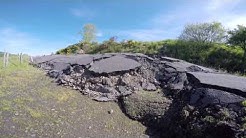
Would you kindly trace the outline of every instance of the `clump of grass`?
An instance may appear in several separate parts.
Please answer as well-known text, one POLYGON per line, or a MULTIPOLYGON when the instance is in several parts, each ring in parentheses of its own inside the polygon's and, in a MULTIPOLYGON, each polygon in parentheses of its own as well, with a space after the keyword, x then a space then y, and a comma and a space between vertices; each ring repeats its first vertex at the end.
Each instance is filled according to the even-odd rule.
POLYGON ((22 97, 14 99, 14 102, 17 104, 21 105, 31 102, 33 102, 33 99, 30 97, 24 98, 26 97, 22 97))
POLYGON ((37 110, 29 108, 27 108, 27 112, 28 111, 32 118, 37 119, 42 117, 43 116, 41 112, 37 110))
POLYGON ((5 95, 5 93, 4 92, 0 90, 0 97, 4 97, 5 95))
POLYGON ((149 91, 143 90, 136 92, 141 99, 151 101, 157 101, 162 100, 162 97, 160 91, 161 93, 161 89, 158 89, 154 91, 149 91))
POLYGON ((11 111, 12 107, 11 109, 11 101, 5 100, 1 100, 0 103, 0 110, 3 111, 11 111))
POLYGON ((245 100, 241 102, 241 105, 245 107, 246 107, 246 100, 245 100))
POLYGON ((57 100, 60 102, 64 102, 68 101, 71 96, 72 96, 71 93, 67 92, 62 92, 57 95, 57 100))
POLYGON ((246 130, 246 124, 245 122, 242 126, 242 128, 246 130))
POLYGON ((206 116, 203 120, 210 123, 214 123, 216 121, 214 117, 212 116, 206 116))

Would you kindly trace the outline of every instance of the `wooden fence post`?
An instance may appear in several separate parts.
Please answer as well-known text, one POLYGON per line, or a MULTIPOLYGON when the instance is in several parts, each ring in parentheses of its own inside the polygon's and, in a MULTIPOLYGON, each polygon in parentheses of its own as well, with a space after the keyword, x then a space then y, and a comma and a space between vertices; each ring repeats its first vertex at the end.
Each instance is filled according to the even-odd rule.
POLYGON ((34 57, 30 56, 30 62, 33 63, 33 58, 34 57))
POLYGON ((6 66, 6 52, 4 52, 3 65, 4 69, 6 66))
POLYGON ((21 54, 20 52, 19 57, 20 64, 22 64, 22 52, 21 54))
POLYGON ((6 66, 8 66, 9 62, 9 53, 7 51, 6 56, 6 66))

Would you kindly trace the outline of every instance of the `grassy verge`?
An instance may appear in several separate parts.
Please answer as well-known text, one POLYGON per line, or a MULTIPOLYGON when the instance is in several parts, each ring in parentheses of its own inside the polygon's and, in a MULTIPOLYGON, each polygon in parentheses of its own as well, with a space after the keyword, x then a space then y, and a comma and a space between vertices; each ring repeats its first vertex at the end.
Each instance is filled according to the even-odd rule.
POLYGON ((58 86, 54 83, 52 83, 52 79, 48 78, 43 71, 40 70, 28 65, 28 57, 25 57, 24 63, 18 65, 18 57, 11 57, 11 61, 8 67, 0 69, 0 137, 140 137, 145 132, 145 127, 138 122, 132 121, 123 114, 116 103, 101 103, 95 102, 76 91, 63 87, 58 86), (112 115, 107 112, 112 109, 114 111, 112 115))

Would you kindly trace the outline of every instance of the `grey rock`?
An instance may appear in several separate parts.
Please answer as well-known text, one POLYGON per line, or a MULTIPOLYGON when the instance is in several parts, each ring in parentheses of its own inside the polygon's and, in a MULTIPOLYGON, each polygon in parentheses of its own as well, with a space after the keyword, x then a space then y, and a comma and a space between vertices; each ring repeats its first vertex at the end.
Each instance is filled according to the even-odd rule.
POLYGON ((117 88, 119 92, 120 92, 122 96, 126 96, 132 94, 132 91, 127 89, 126 87, 122 86, 118 86, 117 88))
POLYGON ((145 90, 149 91, 153 91, 157 90, 156 86, 152 83, 142 83, 142 88, 145 90))
POLYGON ((99 96, 92 99, 99 102, 104 102, 113 101, 113 99, 110 99, 106 97, 102 96, 99 96))
POLYGON ((105 85, 111 86, 112 88, 113 85, 111 81, 112 80, 106 77, 105 76, 102 80, 102 84, 105 85))
POLYGON ((68 63, 58 62, 54 62, 50 64, 52 64, 52 69, 60 71, 62 71, 68 68, 69 66, 69 64, 68 63))
POLYGON ((102 82, 100 78, 96 77, 91 77, 90 79, 89 77, 87 81, 93 84, 101 83, 102 82))
POLYGON ((223 91, 214 89, 202 88, 196 88, 192 93, 190 100, 190 104, 193 105, 202 106, 200 107, 205 107, 209 105, 214 105, 219 104, 221 105, 236 104, 246 99, 240 96, 223 91))
POLYGON ((107 112, 110 114, 112 114, 114 112, 113 109, 111 109, 107 112))
POLYGON ((118 92, 115 88, 107 86, 104 86, 100 84, 97 84, 95 88, 95 92, 96 91, 103 93, 106 93, 117 94, 118 92))
POLYGON ((83 73, 84 69, 82 66, 78 65, 74 67, 73 66, 73 71, 76 73, 83 73))
POLYGON ((185 73, 178 73, 176 74, 172 74, 171 76, 167 75, 163 76, 165 77, 164 80, 166 80, 166 84, 167 88, 172 90, 179 91, 184 89, 185 84, 187 81, 187 77, 185 73))
POLYGON ((52 78, 58 78, 60 74, 59 71, 55 70, 50 70, 52 71, 47 72, 48 76, 50 76, 52 78))
POLYGON ((162 60, 169 62, 180 62, 181 60, 169 57, 161 57, 162 60))
POLYGON ((168 73, 176 73, 178 72, 174 69, 176 68, 168 67, 164 69, 166 70, 165 71, 168 73))

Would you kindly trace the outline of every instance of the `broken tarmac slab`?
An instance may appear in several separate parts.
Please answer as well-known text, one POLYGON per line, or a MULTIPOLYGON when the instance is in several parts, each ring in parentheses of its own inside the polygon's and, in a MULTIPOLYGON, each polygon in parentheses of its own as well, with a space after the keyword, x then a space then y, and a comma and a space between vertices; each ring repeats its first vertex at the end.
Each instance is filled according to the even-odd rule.
POLYGON ((136 69, 136 68, 141 66, 141 64, 136 61, 125 57, 117 56, 113 56, 102 60, 96 61, 93 63, 89 69, 89 70, 94 72, 95 73, 100 73, 98 74, 105 73, 109 73, 118 72, 127 71, 132 69, 136 69))
POLYGON ((188 72, 187 74, 191 81, 193 81, 194 84, 204 86, 202 87, 212 88, 220 90, 228 91, 235 94, 245 97, 246 97, 246 78, 244 77, 237 76, 228 74, 214 73, 195 72, 188 72))

